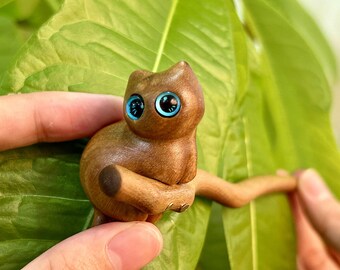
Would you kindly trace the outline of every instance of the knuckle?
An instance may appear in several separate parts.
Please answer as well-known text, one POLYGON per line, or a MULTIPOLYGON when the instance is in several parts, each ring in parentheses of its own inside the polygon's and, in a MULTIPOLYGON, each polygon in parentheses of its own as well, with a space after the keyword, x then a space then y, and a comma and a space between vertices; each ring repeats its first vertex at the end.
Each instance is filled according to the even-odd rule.
POLYGON ((38 142, 41 142, 47 140, 49 136, 49 134, 45 119, 46 119, 42 113, 42 111, 36 108, 35 108, 33 116, 34 122, 35 133, 37 138, 36 138, 38 142))

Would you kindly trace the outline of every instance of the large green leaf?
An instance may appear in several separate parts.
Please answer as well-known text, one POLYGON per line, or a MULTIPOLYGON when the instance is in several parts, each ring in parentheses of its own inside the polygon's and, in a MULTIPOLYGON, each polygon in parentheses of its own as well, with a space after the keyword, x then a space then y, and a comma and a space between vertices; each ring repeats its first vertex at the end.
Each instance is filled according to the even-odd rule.
POLYGON ((25 40, 23 36, 19 30, 16 26, 15 22, 10 18, 0 15, 0 72, 0 81, 1 81, 3 74, 7 69, 10 65, 11 61, 14 61, 14 56, 17 52, 22 44, 23 44, 25 40))
POLYGON ((286 1, 266 1, 269 6, 278 14, 284 18, 286 24, 288 24, 297 31, 306 42, 308 47, 313 51, 318 60, 322 66, 327 78, 332 82, 333 82, 336 76, 336 59, 330 48, 330 45, 327 43, 320 30, 316 25, 316 23, 310 16, 307 12, 305 12, 300 4, 294 0, 288 0, 286 1))
POLYGON ((55 12, 59 9, 61 0, 33 0, 29 1, 23 0, 18 0, 14 1, 0 1, 0 82, 4 72, 15 59, 16 54, 24 43, 39 26, 44 22, 55 12))
POLYGON ((5 1, 5 4, 2 4, 0 0, 0 14, 16 19, 24 27, 28 27, 32 26, 37 27, 41 25, 44 22, 54 13, 59 9, 62 0, 28 0, 30 1, 25 0, 5 1))
POLYGON ((0 0, 0 7, 4 6, 13 1, 14 0, 0 0))
MULTIPOLYGON (((315 167, 321 172, 335 192, 340 196, 340 184, 337 180, 340 174, 339 161, 339 153, 333 139, 328 116, 330 103, 329 88, 325 77, 325 73, 317 59, 321 56, 311 47, 308 39, 304 39, 305 35, 303 28, 294 26, 283 11, 276 8, 285 1, 267 1, 263 0, 255 1, 247 0, 243 2, 246 15, 245 23, 252 39, 249 43, 250 66, 249 73, 249 82, 247 95, 240 107, 241 116, 240 127, 243 131, 247 163, 246 173, 251 176, 270 172, 274 173, 275 169, 282 168, 292 171, 300 168, 315 167)), ((292 233, 277 233, 292 231, 291 217, 286 200, 278 195, 273 195, 252 202, 248 207, 234 210, 224 209, 224 223, 232 269, 278 269, 294 269, 294 239, 292 233), (272 256, 274 251, 285 256, 272 256)), ((290 0, 292 8, 298 4, 290 0)), ((308 28, 314 26, 304 24, 308 28)), ((305 18, 303 12, 300 18, 305 18)))
POLYGON ((51 144, 51 145, 44 144, 1 153, 0 160, 1 181, 0 186, 0 226, 1 230, 0 243, 0 255, 1 269, 19 269, 33 259, 40 253, 57 243, 61 240, 76 233, 82 228, 86 228, 92 216, 92 208, 81 188, 78 174, 80 153, 83 146, 78 143, 51 144))
MULTIPOLYGON (((13 65, 4 76, 0 90, 2 94, 52 90, 89 92, 122 95, 129 75, 134 69, 162 70, 183 59, 189 62, 198 76, 205 93, 206 113, 198 131, 199 167, 232 181, 237 181, 252 175, 273 173, 278 166, 289 170, 312 166, 320 170, 332 188, 340 190, 336 179, 340 176, 338 154, 329 128, 328 115, 330 101, 325 73, 333 75, 334 71, 328 47, 313 23, 293 0, 284 5, 285 1, 244 1, 245 23, 241 24, 231 0, 184 0, 158 1, 66 0, 60 10, 26 43, 13 65), (308 44, 312 41, 322 45, 322 50, 308 44), (297 15, 293 18, 289 16, 291 9, 297 15)), ((0 153, 1 166, 0 205, 2 209, 0 223, 2 233, 0 262, 5 269, 16 269, 52 245, 70 235, 87 227, 93 212, 79 185, 78 162, 82 147, 77 142, 61 145, 42 145, 0 153), (19 261, 17 253, 22 254, 19 261)), ((293 227, 287 201, 283 195, 273 195, 258 200, 241 209, 214 211, 209 227, 212 237, 207 237, 207 246, 213 238, 221 256, 217 263, 230 269, 295 269, 295 255, 293 227)), ((192 208, 183 214, 167 213, 158 225, 164 235, 165 245, 161 256, 149 265, 149 269, 194 269, 201 253, 210 215, 210 202, 198 198, 192 208)), ((199 267, 205 268, 213 258, 202 256, 199 267)))
MULTIPOLYGON (((65 90, 122 94, 129 75, 133 70, 142 68, 156 71, 167 68, 172 64, 182 59, 189 61, 200 78, 202 84, 205 89, 213 88, 214 92, 206 91, 207 114, 200 128, 200 139, 204 145, 199 146, 200 157, 199 164, 217 174, 218 167, 223 167, 219 161, 221 154, 220 150, 226 130, 223 124, 229 121, 229 111, 234 100, 235 93, 232 89, 235 74, 234 52, 228 41, 232 34, 226 7, 223 1, 216 1, 216 7, 203 1, 193 6, 189 1, 176 1, 160 4, 155 1, 144 2, 142 6, 136 0, 125 3, 110 1, 79 1, 66 1, 60 12, 49 22, 26 44, 17 62, 9 71, 2 85, 2 92, 29 92, 39 90, 65 90), (219 121, 212 121, 218 113, 219 121), (213 25, 209 18, 215 17, 213 25)), ((193 208, 181 215, 171 214, 158 224, 165 237, 165 247, 162 256, 150 266, 158 269, 163 266, 186 269, 191 268, 196 264, 202 247, 208 220, 209 210, 208 204, 198 200, 193 208), (195 240, 195 245, 190 244, 195 240)), ((65 223, 59 222, 60 230, 64 229, 65 223)), ((50 196, 55 196, 52 188, 50 196)))

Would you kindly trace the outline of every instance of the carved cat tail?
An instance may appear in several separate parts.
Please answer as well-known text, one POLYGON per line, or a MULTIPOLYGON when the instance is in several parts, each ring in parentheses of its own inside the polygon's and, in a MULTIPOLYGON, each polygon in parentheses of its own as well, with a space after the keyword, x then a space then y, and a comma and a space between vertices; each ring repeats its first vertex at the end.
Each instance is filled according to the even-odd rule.
POLYGON ((216 176, 199 169, 196 176, 192 182, 194 182, 197 195, 213 200, 225 206, 234 208, 241 207, 247 204, 251 201, 259 196, 275 192, 289 192, 294 190, 297 185, 297 180, 291 176, 274 176, 276 175, 259 176, 250 178, 237 183, 230 183, 216 176))

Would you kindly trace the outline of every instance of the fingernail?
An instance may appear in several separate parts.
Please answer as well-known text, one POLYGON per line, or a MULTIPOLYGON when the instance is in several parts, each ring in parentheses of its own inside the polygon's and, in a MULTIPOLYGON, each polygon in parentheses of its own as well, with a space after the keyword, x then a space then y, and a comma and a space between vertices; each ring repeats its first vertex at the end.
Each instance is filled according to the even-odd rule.
POLYGON ((157 256, 158 256, 162 248, 163 239, 160 233, 154 225, 142 222, 140 222, 119 233, 110 240, 107 246, 107 253, 114 269, 140 269, 157 256))
POLYGON ((302 172, 300 176, 299 187, 302 193, 309 197, 311 199, 319 201, 325 200, 331 196, 329 191, 323 180, 319 174, 313 169, 308 169, 303 172, 302 172))

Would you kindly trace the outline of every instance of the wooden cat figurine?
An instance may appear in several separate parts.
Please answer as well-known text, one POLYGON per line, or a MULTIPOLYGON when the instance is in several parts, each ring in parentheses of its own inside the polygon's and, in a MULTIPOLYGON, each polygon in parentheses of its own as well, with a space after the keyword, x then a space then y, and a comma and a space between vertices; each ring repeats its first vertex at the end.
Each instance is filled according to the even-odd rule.
POLYGON ((155 222, 160 218, 163 212, 169 209, 175 211, 181 212, 187 209, 193 202, 196 195, 205 196, 227 206, 236 207, 242 206, 258 196, 266 193, 278 191, 289 191, 295 188, 296 182, 293 177, 265 176, 249 179, 237 184, 232 184, 201 170, 197 170, 196 128, 204 113, 204 105, 203 92, 195 75, 189 65, 182 61, 165 71, 158 73, 154 73, 146 71, 136 71, 132 73, 129 79, 124 99, 125 120, 106 127, 101 130, 91 139, 82 156, 80 167, 81 182, 85 191, 95 208, 93 226, 113 220, 125 221, 144 220, 155 222))

